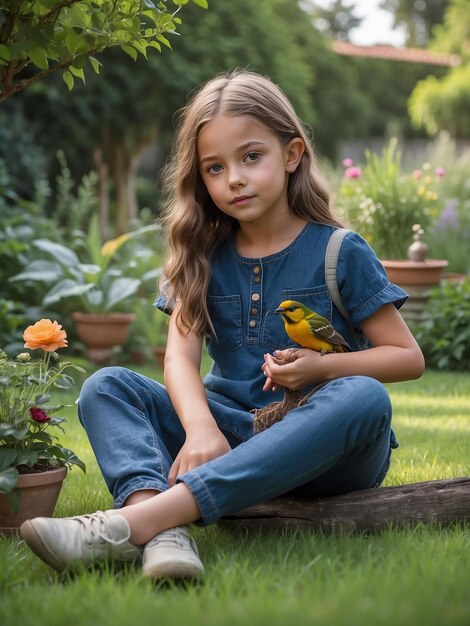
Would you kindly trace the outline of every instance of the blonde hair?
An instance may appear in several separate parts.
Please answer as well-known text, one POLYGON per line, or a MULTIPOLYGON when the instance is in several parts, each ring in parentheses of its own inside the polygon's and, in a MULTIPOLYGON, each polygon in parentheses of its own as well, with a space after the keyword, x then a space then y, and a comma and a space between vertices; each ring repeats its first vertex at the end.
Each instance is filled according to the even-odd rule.
POLYGON ((179 327, 184 326, 202 335, 207 334, 212 327, 206 301, 210 275, 210 257, 213 250, 232 236, 238 224, 236 220, 220 211, 210 197, 199 173, 197 154, 197 139, 202 126, 220 114, 231 116, 250 115, 258 120, 285 144, 298 136, 305 142, 305 151, 295 172, 289 174, 288 189, 288 203, 292 213, 311 222, 340 226, 331 214, 327 189, 319 174, 311 142, 303 125, 283 91, 267 78, 253 72, 237 70, 211 79, 196 92, 181 111, 172 155, 163 173, 164 188, 168 198, 162 213, 162 222, 168 237, 169 248, 161 283, 166 282, 166 292, 170 299, 179 303, 179 327))

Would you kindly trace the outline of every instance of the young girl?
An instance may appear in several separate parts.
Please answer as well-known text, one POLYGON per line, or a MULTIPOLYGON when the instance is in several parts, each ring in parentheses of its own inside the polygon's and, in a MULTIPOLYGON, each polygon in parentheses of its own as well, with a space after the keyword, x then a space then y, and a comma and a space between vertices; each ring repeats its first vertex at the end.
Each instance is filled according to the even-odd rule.
POLYGON ((348 233, 341 246, 336 278, 350 319, 348 324, 332 304, 324 276, 325 249, 331 234, 339 225, 330 212, 328 194, 318 176, 312 147, 301 123, 283 92, 266 78, 250 72, 238 71, 210 80, 185 106, 177 134, 175 151, 165 173, 170 197, 163 216, 169 240, 163 289, 155 304, 170 315, 164 386, 121 367, 102 368, 85 383, 79 402, 79 414, 115 503, 113 510, 63 519, 36 518, 23 523, 21 535, 36 554, 59 571, 76 562, 88 563, 100 559, 131 560, 143 557, 143 574, 152 577, 199 576, 204 570, 186 525, 195 521, 206 525, 225 515, 291 491, 313 497, 333 495, 380 485, 389 467, 391 447, 397 447, 391 427, 391 406, 382 383, 417 378, 423 373, 423 356, 397 309, 404 303, 407 294, 391 283, 369 245, 356 233, 348 233), (284 300, 297 300, 328 319, 356 351, 324 354, 307 349, 299 349, 293 362, 282 364, 282 358, 293 345, 276 310, 284 300), (252 410, 283 398, 283 388, 306 389, 321 382, 327 384, 270 428, 254 436, 252 410), (199 373, 203 338, 215 364, 203 382, 199 373), (351 327, 360 327, 372 347, 360 351, 351 327))

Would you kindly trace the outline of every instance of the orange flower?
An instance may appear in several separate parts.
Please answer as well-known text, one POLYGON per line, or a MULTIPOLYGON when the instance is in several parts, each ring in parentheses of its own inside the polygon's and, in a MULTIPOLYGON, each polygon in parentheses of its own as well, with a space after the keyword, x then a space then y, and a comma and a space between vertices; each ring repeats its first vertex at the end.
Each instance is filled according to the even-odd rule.
POLYGON ((62 347, 67 347, 68 343, 66 339, 67 335, 57 321, 52 322, 48 319, 43 319, 26 328, 23 335, 25 342, 24 347, 32 350, 40 348, 47 352, 52 352, 62 347))

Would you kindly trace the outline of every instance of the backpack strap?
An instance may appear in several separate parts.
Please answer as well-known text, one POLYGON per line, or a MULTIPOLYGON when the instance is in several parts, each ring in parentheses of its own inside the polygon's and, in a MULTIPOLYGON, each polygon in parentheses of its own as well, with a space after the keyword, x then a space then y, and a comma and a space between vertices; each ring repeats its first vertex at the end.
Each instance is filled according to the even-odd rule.
POLYGON ((343 239, 351 230, 343 228, 338 228, 331 235, 327 245, 325 256, 325 281, 333 303, 344 318, 348 320, 349 316, 342 302, 337 282, 337 266, 339 253, 343 239))

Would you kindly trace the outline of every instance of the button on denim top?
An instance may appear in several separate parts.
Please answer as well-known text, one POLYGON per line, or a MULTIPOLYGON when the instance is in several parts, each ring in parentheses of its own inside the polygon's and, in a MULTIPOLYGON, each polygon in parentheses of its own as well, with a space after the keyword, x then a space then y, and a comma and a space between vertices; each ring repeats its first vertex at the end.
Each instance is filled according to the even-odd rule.
MULTIPOLYGON (((274 312, 283 300, 296 300, 329 319, 355 351, 360 348, 352 327, 356 327, 385 304, 392 303, 398 308, 405 302, 407 295, 402 289, 388 281, 385 270, 368 244, 357 233, 348 233, 342 243, 337 266, 337 281, 343 303, 350 317, 349 324, 333 305, 326 285, 324 264, 326 247, 334 227, 309 222, 290 245, 275 254, 259 258, 245 258, 237 252, 234 238, 216 249, 211 258, 212 273, 208 291, 208 308, 217 336, 207 338, 208 351, 214 362, 211 372, 204 379, 206 388, 234 400, 249 410, 283 398, 283 392, 262 391, 265 378, 260 368, 264 361, 263 354, 295 346, 286 333, 282 317, 274 312)), ((169 311, 169 302, 163 293, 154 302, 159 309, 169 311)))

